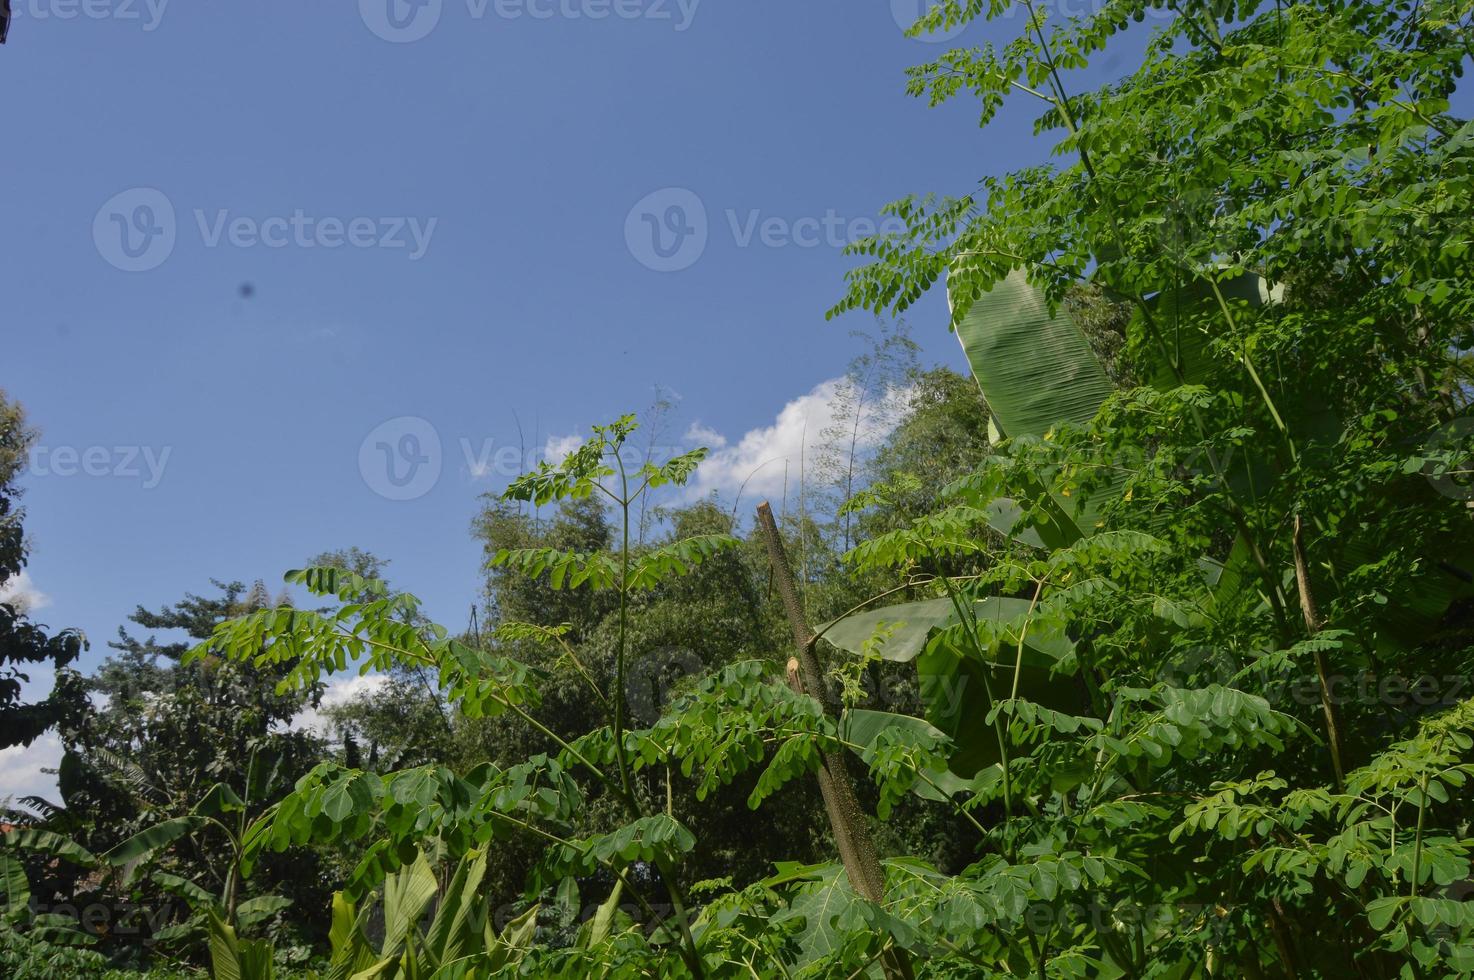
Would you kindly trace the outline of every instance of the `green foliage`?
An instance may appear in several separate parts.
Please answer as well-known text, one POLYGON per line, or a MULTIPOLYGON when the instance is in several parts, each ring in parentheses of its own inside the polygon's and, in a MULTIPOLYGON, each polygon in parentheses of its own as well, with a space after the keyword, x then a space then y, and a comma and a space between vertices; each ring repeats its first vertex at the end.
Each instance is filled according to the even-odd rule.
MULTIPOLYGON (((0 749, 16 745, 28 746, 51 727, 80 715, 85 709, 85 697, 77 673, 69 667, 87 647, 86 639, 76 630, 65 630, 50 636, 44 626, 31 622, 23 594, 0 601, 0 749), (28 665, 45 664, 57 672, 52 692, 43 700, 30 704, 21 701, 22 684, 29 680, 28 665)), ((6 585, 26 567, 28 549, 22 526, 24 511, 18 503, 22 491, 16 484, 37 434, 28 426, 22 407, 0 390, 0 586, 6 585)))
MULTIPOLYGON (((1057 21, 1026 2, 1011 44, 952 51, 912 72, 910 90, 936 104, 969 93, 979 98, 985 125, 1012 93, 1042 102, 1037 133, 1055 133, 1058 164, 985 179, 980 194, 960 200, 909 199, 890 206, 908 232, 855 245, 872 263, 854 271, 842 308, 903 311, 945 273, 955 327, 1003 441, 982 469, 950 487, 941 512, 861 543, 851 557, 863 568, 893 568, 950 602, 864 611, 828 631, 849 649, 888 622, 896 649, 923 669, 926 646, 953 632, 951 678, 981 681, 987 698, 962 712, 980 741, 992 727, 1001 760, 963 752, 950 760, 966 780, 1001 770, 969 804, 999 821, 988 834, 1008 866, 1044 846, 1124 859, 1153 877, 1091 879, 1092 903, 1178 910, 1165 926, 1126 936, 1098 916, 1050 915, 1019 949, 1000 951, 1009 972, 1167 972, 1192 968, 1256 975, 1461 975, 1469 971, 1467 905, 1444 891, 1467 879, 1468 811, 1455 802, 1470 759, 1463 731, 1471 648, 1467 609, 1470 513, 1443 474, 1459 465, 1436 436, 1466 411, 1474 288, 1454 211, 1470 202, 1471 124, 1449 114, 1449 95, 1471 54, 1468 4, 1149 5, 1130 0, 1057 21), (1097 60, 1146 12, 1159 15, 1138 71, 1092 93, 1067 92, 1068 72, 1097 60), (1023 685, 1027 637, 1036 631, 1070 638, 1044 686, 1023 685), (1003 628, 966 610, 991 597, 1026 608, 1003 628), (1427 677, 1434 696, 1394 704, 1385 681, 1427 677), (1007 698, 989 669, 1013 643, 1017 669, 1007 698), (957 556, 972 556, 984 570, 963 578, 945 570, 957 556), (1344 696, 1352 677, 1372 678, 1372 695, 1344 696), (1046 699, 1064 688, 1076 698, 1069 710, 1046 699)), ((942 2, 922 17, 919 32, 1002 15, 1015 5, 942 2)), ((1058 898, 1030 885, 1025 899, 1060 909, 1058 898)))
MULTIPOLYGON (((228 881, 312 848, 352 856, 332 905, 330 976, 880 976, 963 977, 1454 977, 1474 975, 1469 779, 1474 773, 1473 513, 1462 490, 1474 309, 1467 223, 1474 186, 1474 124, 1450 113, 1455 82, 1474 54, 1474 8, 1465 0, 1371 4, 1115 0, 1060 18, 1027 1, 942 0, 921 16, 918 33, 989 19, 1012 40, 946 52, 909 73, 908 91, 935 104, 970 95, 985 126, 1014 95, 1034 100, 1055 162, 985 179, 964 199, 908 198, 886 208, 907 230, 859 242, 842 310, 902 313, 943 279, 973 380, 895 371, 910 349, 896 333, 853 373, 843 432, 829 433, 825 478, 846 500, 790 519, 804 607, 817 619, 842 711, 832 718, 783 673, 788 650, 755 548, 715 506, 651 510, 654 491, 687 483, 705 452, 630 463, 635 417, 597 427, 567 458, 518 477, 475 521, 487 558, 487 631, 453 636, 351 554, 287 576, 330 605, 313 611, 254 601, 208 629, 180 669, 277 685, 256 718, 306 699, 326 675, 351 669, 422 680, 458 757, 409 766, 343 757, 297 770, 284 797, 237 792, 222 774, 100 847, 39 829, 14 832, 0 856, 7 922, 22 923, 38 849, 97 870, 162 856, 227 819, 228 881), (813 791, 840 748, 860 763, 878 840, 964 845, 962 861, 915 853, 885 859, 885 892, 869 902, 825 854, 777 852, 783 831, 823 825, 813 791), (855 447, 866 398, 894 398, 897 376, 910 378, 909 413, 858 483, 855 447), (1134 72, 1090 92, 1066 84, 1124 47, 1141 57, 1134 72), (903 681, 888 701, 868 696, 877 677, 903 681)), ((205 908, 221 976, 266 975, 268 950, 238 934, 286 908, 270 891, 236 903, 175 867, 140 867, 155 885, 205 908)), ((158 793, 154 768, 103 742, 92 755, 140 798, 158 793)))

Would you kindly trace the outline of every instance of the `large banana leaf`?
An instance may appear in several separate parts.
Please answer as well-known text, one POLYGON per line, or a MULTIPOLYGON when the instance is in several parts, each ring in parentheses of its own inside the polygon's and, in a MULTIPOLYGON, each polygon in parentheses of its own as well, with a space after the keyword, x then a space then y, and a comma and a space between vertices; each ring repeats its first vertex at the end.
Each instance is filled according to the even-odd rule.
MULTIPOLYGON (((1016 270, 972 302, 956 331, 972 372, 991 410, 990 433, 1012 439, 1045 437, 1063 425, 1084 426, 1093 419, 1114 387, 1079 327, 1064 310, 1052 311, 1042 291, 1029 283, 1023 270, 1016 270)), ((1053 497, 1051 530, 1042 541, 1019 538, 1029 544, 1063 547, 1092 532, 1102 502, 1116 492, 1114 483, 1090 499, 1053 497)), ((1013 534, 1013 522, 1006 511, 989 520, 1001 533, 1013 534)))
POLYGON ((29 828, 8 831, 0 840, 6 850, 27 851, 48 854, 85 868, 95 868, 98 864, 98 858, 81 845, 55 832, 29 828))
POLYGON ((480 938, 482 926, 477 917, 479 912, 477 894, 486 871, 487 855, 484 850, 475 850, 468 853, 459 864, 428 930, 423 945, 426 952, 438 964, 447 963, 457 958, 480 938))
POLYGON ((128 881, 139 867, 155 853, 182 837, 204 826, 207 820, 203 816, 190 815, 162 821, 147 828, 115 846, 103 856, 110 865, 125 868, 124 880, 128 881))
POLYGON ((1078 326, 1062 310, 1052 314, 1042 292, 1030 284, 1022 271, 1014 272, 972 303, 956 333, 1001 434, 1009 439, 1029 435, 1041 437, 1063 423, 1083 425, 1091 421, 1113 387, 1078 326))
POLYGON ((208 911, 211 961, 214 980, 274 980, 274 969, 271 946, 268 942, 240 940, 235 930, 212 909, 208 911))
POLYGON ((397 956, 416 933, 418 923, 431 901, 437 896, 438 886, 434 873, 422 851, 412 864, 385 880, 383 904, 385 936, 380 957, 388 958, 397 956))
MULTIPOLYGON (((856 655, 862 654, 868 644, 880 658, 894 662, 912 662, 924 650, 935 633, 960 624, 957 608, 949 597, 898 604, 859 612, 823 625, 818 634, 834 646, 856 655)), ((1021 624, 1030 604, 1027 600, 1003 597, 988 597, 973 602, 972 617, 982 625, 1009 636, 1016 643, 1016 624, 1021 624)), ((1073 647, 1058 631, 1032 630, 1027 639, 1025 654, 1026 664, 1048 668, 1073 647)))
POLYGON ((31 895, 28 879, 20 859, 16 856, 0 851, 0 890, 3 890, 3 910, 0 910, 0 919, 12 924, 22 922, 29 914, 29 904, 31 895))
POLYGON ((619 905, 622 897, 624 883, 623 879, 617 879, 608 898, 599 905, 594 916, 580 928, 576 944, 582 949, 593 949, 608 938, 619 914, 619 905))
POLYGON ((331 924, 329 936, 331 955, 326 980, 346 980, 372 967, 377 958, 365 935, 364 926, 368 918, 368 908, 360 913, 353 902, 340 891, 333 895, 331 924))
MULTIPOLYGON (((882 731, 904 730, 920 738, 930 738, 944 734, 924 719, 896 713, 864 709, 852 709, 845 712, 840 722, 840 735, 867 765, 871 763, 872 750, 882 731)), ((970 788, 971 784, 950 770, 928 769, 922 771, 923 778, 912 787, 912 791, 922 798, 942 802, 954 795, 970 788)))
MULTIPOLYGON (((949 736, 957 744, 950 769, 966 779, 999 760, 996 733, 983 723, 995 699, 1010 696, 1017 666, 1020 696, 1059 710, 1074 710, 1081 701, 1074 685, 1053 673, 1058 664, 1073 653, 1074 643, 1056 628, 1029 621, 1030 602, 1011 597, 990 597, 973 602, 972 613, 985 647, 982 659, 957 634, 961 623, 952 600, 946 598, 901 604, 854 614, 822 627, 821 635, 833 645, 858 655, 868 648, 886 660, 916 663, 920 695, 926 707, 925 722, 949 736), (1018 646, 1020 635, 1024 638, 1021 664, 1018 646)), ((868 746, 876 733, 863 730, 849 741, 868 746)), ((866 721, 898 720, 921 721, 874 712, 866 721)))

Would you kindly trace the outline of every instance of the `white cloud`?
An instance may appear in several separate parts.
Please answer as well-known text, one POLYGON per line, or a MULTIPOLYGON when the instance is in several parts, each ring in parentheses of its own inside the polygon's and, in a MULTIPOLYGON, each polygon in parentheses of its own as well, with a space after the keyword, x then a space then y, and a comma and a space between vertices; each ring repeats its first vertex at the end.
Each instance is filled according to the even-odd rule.
POLYGON ((14 746, 0 750, 0 801, 8 797, 18 802, 22 797, 35 795, 57 803, 57 782, 54 774, 44 773, 42 769, 55 769, 60 763, 63 752, 59 737, 53 733, 47 733, 38 738, 28 747, 14 746))
POLYGON ((583 444, 584 438, 578 435, 567 435, 563 436, 550 436, 545 444, 544 455, 548 462, 555 465, 561 462, 583 444))
POLYGON ((484 460, 476 460, 469 463, 469 471, 470 475, 473 480, 479 480, 484 478, 489 474, 493 472, 493 465, 490 461, 484 460))
POLYGON ((686 443, 702 446, 715 450, 725 447, 727 443, 726 437, 698 421, 690 425, 684 437, 686 443))
MULTIPOLYGON (((58 803, 56 776, 41 770, 58 768, 63 752, 59 737, 54 733, 45 733, 28 747, 16 746, 0 749, 0 800, 10 798, 18 802, 22 797, 35 795, 58 803)), ((330 680, 323 695, 320 709, 306 708, 293 718, 289 728, 296 730, 311 730, 323 737, 331 737, 331 727, 322 709, 345 703, 362 693, 376 691, 388 682, 388 677, 380 674, 346 676, 330 680)))
POLYGON ((28 572, 22 571, 0 586, 0 601, 14 606, 21 612, 33 611, 48 606, 51 601, 49 596, 35 588, 28 572))
MULTIPOLYGON (((692 441, 704 441, 716 450, 699 466, 690 484, 693 495, 703 496, 713 491, 731 497, 741 492, 745 497, 782 496, 786 486, 789 493, 797 491, 801 465, 807 477, 812 478, 826 438, 826 430, 833 430, 844 405, 847 381, 836 377, 816 385, 810 392, 788 402, 779 412, 773 424, 750 430, 734 444, 707 429, 702 439, 692 438, 700 427, 694 425, 686 437, 692 441), (714 434, 720 442, 705 441, 714 434)), ((856 447, 860 452, 876 447, 890 432, 898 415, 894 409, 906 398, 906 391, 895 391, 887 395, 884 410, 866 409, 861 415, 856 447)))
POLYGON ((323 710, 347 703, 361 694, 375 692, 388 683, 389 678, 381 673, 333 678, 328 681, 318 708, 307 707, 294 716, 289 726, 292 730, 310 730, 322 737, 329 737, 333 734, 332 727, 323 710))

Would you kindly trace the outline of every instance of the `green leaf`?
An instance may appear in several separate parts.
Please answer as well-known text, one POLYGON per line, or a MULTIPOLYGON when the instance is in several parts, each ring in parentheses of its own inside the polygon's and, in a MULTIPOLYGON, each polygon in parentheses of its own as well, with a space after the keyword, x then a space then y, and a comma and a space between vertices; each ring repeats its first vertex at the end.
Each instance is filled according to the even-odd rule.
POLYGON ((588 926, 587 932, 580 936, 579 945, 585 949, 591 949, 597 946, 607 938, 622 896, 624 882, 622 878, 617 879, 609 896, 597 909, 588 926))
POLYGON ((239 941, 236 930, 229 925, 212 909, 207 912, 209 924, 211 963, 214 980, 273 980, 274 970, 271 947, 266 942, 239 941))
POLYGON ((13 924, 21 922, 29 915, 30 887, 24 868, 18 857, 8 853, 0 852, 0 887, 4 892, 5 901, 3 915, 4 920, 13 924))
POLYGON ((863 654, 866 645, 884 626, 890 631, 875 650, 882 658, 895 662, 909 662, 919 654, 934 631, 957 622, 954 605, 949 599, 944 598, 895 605, 859 612, 820 626, 818 635, 836 647, 858 656, 863 654))
POLYGON ((1027 435, 1042 437, 1064 424, 1085 425, 1091 421, 1112 390, 1112 385, 1081 331, 1063 311, 1052 312, 1041 290, 1029 283, 1023 271, 1016 270, 972 301, 956 331, 973 373, 1004 436, 1011 438, 1027 435))
POLYGON ((1407 900, 1400 896, 1387 896, 1373 900, 1367 905, 1366 912, 1369 925, 1375 930, 1379 932, 1385 931, 1407 900))
POLYGON ((265 920, 290 907, 293 903, 292 899, 278 895, 262 895, 240 902, 236 912, 237 920, 241 928, 247 929, 265 920))
POLYGON ((232 788, 224 783, 215 783, 205 794, 198 804, 193 808, 192 812, 204 816, 217 817, 227 813, 239 812, 244 809, 244 803, 232 788))
POLYGON ((383 900, 385 937, 380 954, 386 956, 398 956, 416 931, 418 922, 438 891, 436 878, 423 852, 417 852, 414 862, 403 870, 385 879, 383 900))
POLYGON ((150 878, 167 892, 183 897, 196 912, 218 907, 216 896, 194 882, 174 874, 156 871, 150 878))
POLYGON ((480 925, 477 919, 477 894, 486 871, 488 856, 486 850, 476 849, 463 856, 443 894, 442 900, 426 933, 423 945, 426 953, 438 964, 448 963, 460 956, 462 952, 473 947, 480 937, 480 925))
POLYGON ((129 866, 145 860, 163 847, 203 826, 206 822, 203 816, 185 816, 167 820, 149 827, 117 845, 104 855, 105 861, 114 866, 129 866))
MULTIPOLYGON (((870 762, 868 750, 875 745, 883 732, 904 731, 915 740, 925 742, 945 741, 947 736, 924 719, 895 713, 865 709, 851 709, 845 713, 840 722, 840 735, 866 763, 870 762)), ((946 769, 927 768, 922 771, 925 778, 918 779, 911 787, 911 791, 921 798, 942 802, 955 795, 970 789, 972 784, 946 769)))
POLYGON ((82 867, 97 867, 98 858, 81 845, 57 833, 36 829, 23 829, 7 832, 2 839, 6 848, 44 853, 63 859, 82 867))

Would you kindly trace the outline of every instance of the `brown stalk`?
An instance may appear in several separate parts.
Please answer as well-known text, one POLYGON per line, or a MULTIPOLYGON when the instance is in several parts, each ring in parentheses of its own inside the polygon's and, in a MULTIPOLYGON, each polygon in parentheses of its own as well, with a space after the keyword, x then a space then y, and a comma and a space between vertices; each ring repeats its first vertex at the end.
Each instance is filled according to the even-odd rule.
MULTIPOLYGON (((844 750, 836 745, 821 752, 817 778, 831 828, 849 883, 860 896, 878 905, 884 900, 884 876, 865 818, 856 797, 844 750)), ((817 701, 825 717, 838 723, 838 710, 828 697, 815 647, 817 638, 807 622, 771 507, 765 501, 757 509, 758 524, 767 548, 775 586, 782 601, 793 633, 796 656, 788 661, 787 677, 790 688, 817 701)), ((908 980, 914 976, 906 951, 894 947, 881 959, 888 978, 908 980)))
MULTIPOLYGON (((1300 601, 1308 636, 1313 640, 1323 628, 1324 624, 1309 581, 1307 560, 1303 540, 1302 520, 1297 512, 1292 536, 1295 571, 1300 601)), ((1327 664, 1323 651, 1315 650, 1313 654, 1318 677, 1321 700, 1326 723, 1328 741, 1337 788, 1339 792, 1344 784, 1339 725, 1331 692, 1327 664)))

